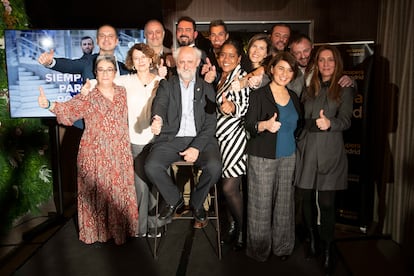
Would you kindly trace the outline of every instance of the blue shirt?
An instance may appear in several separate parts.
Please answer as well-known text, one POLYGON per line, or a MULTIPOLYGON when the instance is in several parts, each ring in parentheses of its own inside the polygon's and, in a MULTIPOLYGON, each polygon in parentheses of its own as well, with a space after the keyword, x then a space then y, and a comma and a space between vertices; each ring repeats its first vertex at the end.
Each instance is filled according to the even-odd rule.
POLYGON ((278 117, 281 124, 279 131, 277 133, 276 154, 276 158, 291 156, 295 152, 296 148, 296 144, 295 139, 294 132, 297 127, 297 122, 299 117, 297 112, 291 99, 290 98, 288 104, 284 106, 277 104, 279 111, 278 117))
POLYGON ((190 81, 187 88, 180 79, 181 96, 182 108, 182 113, 180 125, 180 128, 176 136, 179 137, 196 137, 196 130, 194 116, 194 90, 195 80, 190 81))

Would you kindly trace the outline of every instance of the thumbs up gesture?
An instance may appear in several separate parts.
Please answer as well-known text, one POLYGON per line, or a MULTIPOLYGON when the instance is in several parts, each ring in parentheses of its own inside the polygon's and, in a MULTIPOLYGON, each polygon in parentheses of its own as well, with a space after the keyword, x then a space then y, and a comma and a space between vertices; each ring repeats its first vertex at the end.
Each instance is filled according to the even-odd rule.
POLYGON ((222 113, 226 114, 226 115, 230 114, 235 111, 235 106, 233 102, 227 99, 226 94, 227 93, 222 93, 222 103, 220 107, 222 113))
POLYGON ((260 85, 262 81, 263 77, 263 74, 259 74, 261 75, 256 75, 252 76, 249 78, 248 79, 248 83, 249 87, 253 89, 257 89, 260 85))
POLYGON ((82 86, 80 90, 80 92, 81 94, 86 96, 87 94, 88 96, 91 85, 90 80, 87 78, 85 83, 82 86))
POLYGON ((200 72, 201 75, 205 75, 208 71, 209 72, 212 65, 211 62, 207 56, 206 59, 206 63, 203 64, 200 72))
POLYGON ((164 63, 164 60, 162 59, 160 59, 160 63, 158 67, 158 74, 161 78, 165 78, 168 72, 168 70, 164 63))
POLYGON ((280 128, 281 127, 281 123, 275 119, 277 119, 277 113, 275 112, 273 116, 268 120, 266 122, 265 129, 272 133, 276 133, 280 128))
POLYGON ((42 87, 40 85, 39 89, 40 93, 38 97, 38 103, 39 107, 46 109, 50 107, 50 102, 47 98, 42 87))
POLYGON ((243 85, 241 84, 240 77, 240 72, 238 71, 235 76, 234 79, 231 84, 232 90, 232 91, 237 92, 239 92, 242 88, 243 85))
POLYGON ((50 66, 52 64, 54 56, 54 51, 52 48, 49 52, 45 52, 43 53, 39 56, 38 61, 39 63, 45 66, 50 66))
POLYGON ((331 124, 330 125, 330 121, 324 114, 324 112, 322 108, 319 113, 319 117, 320 118, 316 119, 316 123, 317 127, 321 130, 326 130, 330 128, 331 124))
POLYGON ((153 118, 151 125, 151 130, 154 135, 158 135, 160 134, 163 123, 163 122, 162 118, 158 115, 155 115, 153 118))
POLYGON ((204 80, 209 83, 212 83, 215 79, 217 75, 216 68, 214 65, 212 65, 209 59, 210 58, 206 58, 206 61, 207 63, 203 65, 201 74, 202 72, 202 75, 204 70, 204 80))

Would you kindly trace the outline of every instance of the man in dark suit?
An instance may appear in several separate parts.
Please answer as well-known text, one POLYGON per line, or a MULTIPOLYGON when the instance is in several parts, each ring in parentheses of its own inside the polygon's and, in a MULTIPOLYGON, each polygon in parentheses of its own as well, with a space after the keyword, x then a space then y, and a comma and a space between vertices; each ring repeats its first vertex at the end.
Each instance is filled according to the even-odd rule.
POLYGON ((201 51, 194 47, 184 46, 177 49, 174 55, 176 62, 178 76, 173 76, 168 80, 161 81, 152 105, 152 119, 151 128, 155 136, 153 145, 144 165, 146 174, 150 181, 155 184, 166 202, 166 206, 161 210, 159 219, 169 219, 184 202, 180 192, 168 173, 168 169, 173 162, 183 160, 194 163, 202 171, 197 185, 192 192, 190 202, 195 219, 194 228, 204 228, 208 221, 203 205, 210 189, 218 180, 221 174, 221 158, 215 134, 216 126, 216 115, 215 92, 211 85, 200 78, 196 72, 201 58, 201 51))
MULTIPOLYGON (((79 59, 54 58, 54 51, 52 50, 41 54, 38 58, 38 62, 48 68, 63 73, 80 74, 84 82, 87 79, 95 79, 95 61, 98 55, 105 54, 114 55, 115 50, 119 42, 117 31, 113 26, 107 25, 103 25, 97 29, 96 43, 99 47, 99 54, 84 55, 79 59)), ((63 138, 61 142, 61 156, 64 161, 62 165, 62 179, 70 185, 77 182, 76 162, 79 144, 84 128, 83 120, 79 120, 74 123, 73 127, 60 127, 60 133, 63 138)), ((128 71, 123 63, 118 61, 117 63, 118 67, 117 73, 123 74, 127 74, 128 71)))
MULTIPOLYGON (((54 50, 52 49, 48 52, 43 53, 38 57, 38 62, 46 67, 62 73, 81 74, 84 83, 88 79, 95 79, 95 69, 94 67, 95 61, 98 55, 114 55, 115 50, 119 42, 117 31, 113 26, 107 25, 103 25, 97 29, 97 36, 96 40, 99 47, 99 53, 84 56, 78 59, 54 58, 54 50)), ((117 72, 122 75, 129 73, 123 62, 117 61, 118 68, 117 72)), ((83 129, 83 121, 77 121, 74 125, 82 129, 83 129)))
MULTIPOLYGON (((52 49, 48 52, 46 52, 39 56, 38 61, 41 64, 51 69, 64 73, 81 74, 84 81, 88 78, 91 79, 95 78, 94 64, 97 56, 100 55, 114 55, 115 50, 119 42, 117 31, 113 26, 107 25, 102 25, 97 31, 97 36, 96 40, 99 47, 99 53, 93 54, 86 58, 85 57, 78 59, 54 58, 54 50, 52 49)), ((118 61, 118 71, 120 75, 130 73, 122 62, 118 61)))

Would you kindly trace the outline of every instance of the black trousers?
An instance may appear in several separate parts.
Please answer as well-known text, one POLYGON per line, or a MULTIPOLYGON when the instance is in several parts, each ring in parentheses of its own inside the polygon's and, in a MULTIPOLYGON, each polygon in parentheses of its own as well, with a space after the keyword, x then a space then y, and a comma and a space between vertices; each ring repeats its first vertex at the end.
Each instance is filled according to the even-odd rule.
MULTIPOLYGON (((179 189, 175 184, 168 172, 171 164, 177 161, 183 160, 179 153, 185 150, 191 145, 192 137, 177 137, 170 141, 155 143, 153 144, 144 164, 145 172, 148 178, 158 189, 162 196, 168 204, 175 205, 182 196, 179 189)), ((204 150, 200 152, 195 164, 202 172, 199 178, 198 184, 194 188, 191 194, 190 205, 195 209, 201 209, 204 201, 207 196, 210 189, 219 179, 221 175, 221 158, 218 146, 215 140, 208 144, 204 150)))

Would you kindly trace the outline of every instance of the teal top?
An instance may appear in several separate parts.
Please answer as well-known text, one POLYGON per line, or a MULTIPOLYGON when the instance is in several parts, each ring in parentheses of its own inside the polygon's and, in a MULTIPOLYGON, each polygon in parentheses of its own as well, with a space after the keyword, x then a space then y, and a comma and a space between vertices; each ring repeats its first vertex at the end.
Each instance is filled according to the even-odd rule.
POLYGON ((279 111, 278 117, 281 124, 281 126, 277 133, 276 154, 276 158, 291 156, 296 150, 296 145, 294 133, 295 129, 297 128, 298 114, 295 108, 291 99, 290 98, 287 105, 283 106, 276 104, 279 111))

